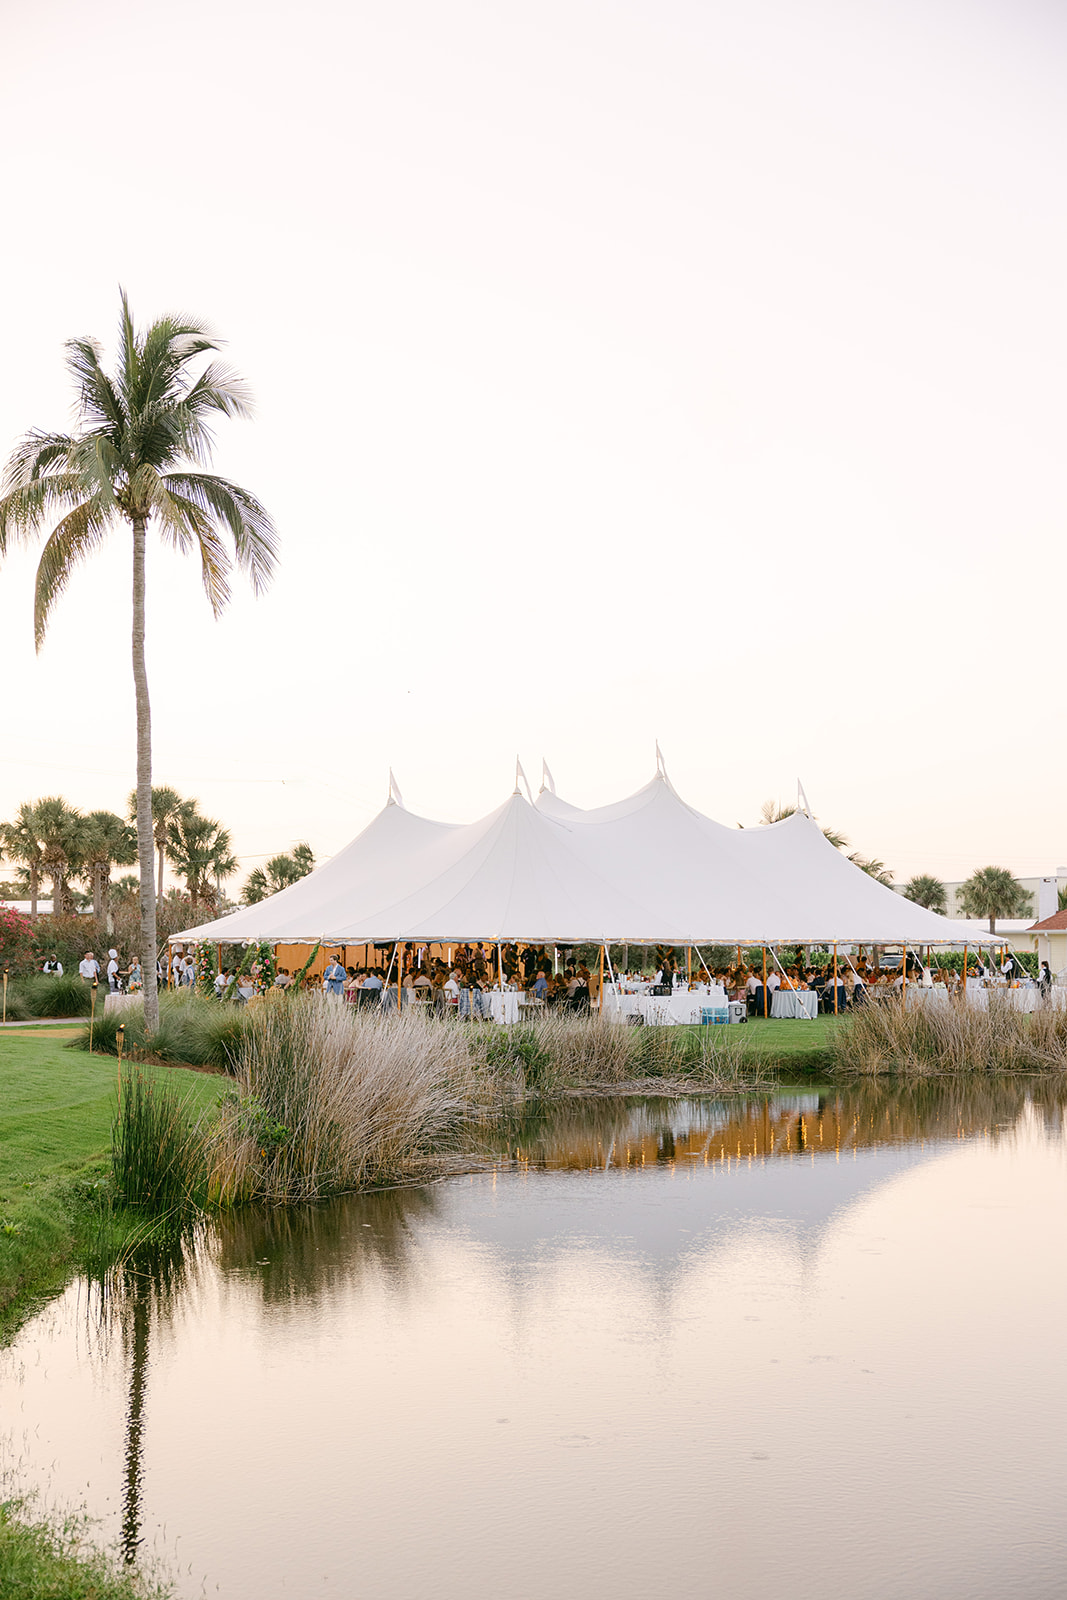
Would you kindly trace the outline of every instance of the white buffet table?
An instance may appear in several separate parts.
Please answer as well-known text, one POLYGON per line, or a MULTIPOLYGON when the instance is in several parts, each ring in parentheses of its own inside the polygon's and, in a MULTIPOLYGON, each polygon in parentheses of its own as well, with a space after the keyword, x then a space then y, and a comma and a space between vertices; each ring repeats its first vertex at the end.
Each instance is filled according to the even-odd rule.
POLYGON ((813 990, 786 990, 778 989, 773 992, 771 1007, 771 1018, 794 1018, 805 1017, 812 1019, 816 1017, 818 1010, 818 994, 813 990))
POLYGON ((676 986, 669 995, 658 996, 647 993, 616 993, 611 983, 605 983, 602 1004, 603 1014, 618 1020, 624 1020, 628 1017, 641 1016, 647 1025, 672 1025, 700 1023, 702 1008, 726 1008, 727 1002, 724 987, 707 985, 692 989, 676 986))

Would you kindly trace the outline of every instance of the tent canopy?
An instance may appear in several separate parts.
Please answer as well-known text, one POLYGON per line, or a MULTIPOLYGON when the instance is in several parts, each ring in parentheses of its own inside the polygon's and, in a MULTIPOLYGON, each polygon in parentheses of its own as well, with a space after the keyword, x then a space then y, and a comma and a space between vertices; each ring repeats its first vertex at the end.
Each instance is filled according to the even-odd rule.
POLYGON ((544 791, 533 806, 518 791, 490 815, 468 825, 442 824, 416 816, 393 799, 345 849, 301 881, 258 903, 173 937, 175 941, 325 943, 330 944, 464 942, 691 944, 872 943, 944 944, 1004 942, 969 923, 949 920, 912 903, 866 874, 829 843, 815 822, 801 811, 776 824, 748 829, 725 828, 686 804, 661 772, 643 789, 616 804, 584 811, 544 791))

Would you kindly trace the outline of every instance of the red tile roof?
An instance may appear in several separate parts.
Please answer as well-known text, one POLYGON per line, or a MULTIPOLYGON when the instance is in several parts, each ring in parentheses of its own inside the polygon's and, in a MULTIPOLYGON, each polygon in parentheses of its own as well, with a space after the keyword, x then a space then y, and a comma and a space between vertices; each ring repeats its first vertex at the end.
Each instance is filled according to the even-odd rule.
POLYGON ((1033 923, 1029 931, 1047 932, 1054 931, 1067 931, 1067 909, 1058 911, 1042 921, 1033 923))

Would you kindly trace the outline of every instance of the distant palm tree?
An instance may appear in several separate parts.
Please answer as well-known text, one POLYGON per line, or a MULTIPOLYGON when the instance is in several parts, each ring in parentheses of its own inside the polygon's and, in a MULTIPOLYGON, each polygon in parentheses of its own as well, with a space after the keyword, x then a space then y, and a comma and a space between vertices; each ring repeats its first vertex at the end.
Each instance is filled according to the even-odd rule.
POLYGON ((989 933, 996 934, 996 917, 1011 917, 1032 914, 1032 898, 1008 870, 997 866, 988 866, 976 871, 957 891, 957 905, 966 917, 989 918, 989 933))
POLYGON ((91 812, 86 817, 86 838, 82 876, 91 887, 94 917, 105 919, 109 934, 112 928, 110 910, 111 868, 115 865, 124 866, 136 864, 138 858, 136 830, 115 813, 104 810, 91 812))
POLYGON ((166 315, 139 333, 122 291, 118 365, 113 377, 103 370, 99 343, 83 337, 67 342, 67 366, 77 388, 81 431, 72 435, 31 430, 16 447, 8 464, 0 510, 0 556, 10 540, 29 540, 58 517, 46 541, 38 567, 35 596, 35 639, 40 649, 52 609, 78 563, 92 556, 116 521, 128 524, 132 540, 133 580, 132 646, 137 728, 137 826, 141 888, 141 951, 146 1029, 158 1026, 156 907, 151 781, 151 717, 145 657, 145 560, 147 527, 153 518, 162 541, 183 553, 198 552, 206 593, 217 616, 229 598, 229 578, 234 564, 248 574, 257 593, 273 572, 277 537, 269 515, 248 490, 199 468, 211 459, 213 417, 247 417, 251 406, 246 388, 228 368, 211 360, 195 376, 191 364, 220 346, 200 322, 166 315))
POLYGON ((315 864, 314 854, 307 841, 296 845, 290 854, 281 854, 269 860, 264 868, 256 868, 251 871, 241 893, 241 902, 246 905, 255 904, 298 881, 311 872, 315 864))
POLYGON ((190 802, 174 817, 168 830, 168 853, 176 871, 183 877, 190 899, 194 921, 202 906, 212 913, 217 910, 219 883, 236 872, 238 864, 232 850, 230 834, 219 822, 201 815, 190 802))
POLYGON ((1058 911, 1062 911, 1067 910, 1067 886, 1058 889, 1057 893, 1058 911))
POLYGON ((947 911, 947 892, 945 884, 932 875, 921 874, 911 877, 903 892, 904 897, 921 906, 938 914, 945 915, 947 911))
POLYGON ((23 803, 13 821, 0 825, 0 849, 7 860, 24 869, 31 907, 30 914, 32 919, 36 921, 42 865, 42 853, 33 816, 33 806, 29 803, 23 803))
POLYGON ((51 877, 53 886, 52 907, 53 915, 63 915, 71 911, 70 878, 81 876, 88 842, 88 831, 85 817, 58 795, 35 801, 31 814, 33 827, 40 846, 42 870, 51 877))
MULTIPOLYGON (((851 862, 877 881, 888 886, 893 884, 893 874, 880 859, 865 857, 858 852, 848 852, 849 839, 840 832, 817 823, 827 840, 836 848, 846 854, 851 862)), ((784 805, 768 800, 761 806, 761 824, 770 825, 796 814, 797 807, 784 805)))
MULTIPOLYGON (((168 829, 171 822, 183 808, 192 806, 195 811, 196 803, 184 800, 174 788, 167 786, 153 786, 151 792, 151 807, 154 842, 158 858, 158 872, 156 888, 157 909, 163 898, 164 870, 166 861, 168 829)), ((128 818, 135 823, 137 815, 137 791, 134 790, 128 799, 128 818)))

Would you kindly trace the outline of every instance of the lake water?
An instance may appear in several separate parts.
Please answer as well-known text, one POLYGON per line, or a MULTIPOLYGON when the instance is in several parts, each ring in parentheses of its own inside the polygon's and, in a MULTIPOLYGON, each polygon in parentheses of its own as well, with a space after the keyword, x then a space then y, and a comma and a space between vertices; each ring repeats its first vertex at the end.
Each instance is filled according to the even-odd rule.
POLYGON ((337 1595, 381 1599, 686 1595, 1049 1600, 1067 1593, 1067 1272, 1067 1152, 1060 1085, 976 1082, 776 1094, 751 1100, 572 1104, 514 1129, 497 1167, 428 1188, 353 1199, 307 1212, 245 1216, 209 1230, 170 1275, 132 1274, 106 1301, 81 1282, 43 1311, 0 1356, 5 1467, 61 1505, 84 1504, 110 1538, 176 1574, 181 1595, 246 1600, 337 1595))

